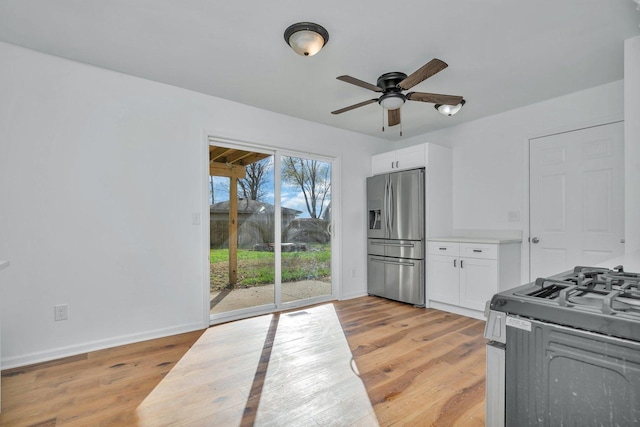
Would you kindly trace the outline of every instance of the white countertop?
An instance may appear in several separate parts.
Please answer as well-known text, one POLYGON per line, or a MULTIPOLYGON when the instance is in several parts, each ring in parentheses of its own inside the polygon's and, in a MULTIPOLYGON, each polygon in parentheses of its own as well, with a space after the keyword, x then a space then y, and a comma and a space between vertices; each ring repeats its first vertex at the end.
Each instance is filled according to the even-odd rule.
POLYGON ((451 242, 464 243, 496 244, 517 243, 521 243, 523 239, 513 238, 484 237, 480 237, 476 236, 474 237, 456 236, 449 236, 445 237, 440 237, 428 238, 427 241, 451 242))
POLYGON ((0 260, 0 270, 1 270, 8 267, 9 265, 10 264, 8 260, 0 260))
POLYGON ((601 263, 596 266, 602 267, 611 269, 621 264, 626 272, 640 273, 640 251, 636 251, 601 263))

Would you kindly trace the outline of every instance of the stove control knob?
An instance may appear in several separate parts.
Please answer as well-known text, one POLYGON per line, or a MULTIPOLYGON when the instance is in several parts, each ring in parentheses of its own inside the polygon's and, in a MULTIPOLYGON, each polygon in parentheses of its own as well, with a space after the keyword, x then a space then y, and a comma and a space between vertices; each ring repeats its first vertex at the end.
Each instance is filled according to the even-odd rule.
POLYGON ((539 243, 539 238, 535 237, 534 236, 531 240, 531 242, 535 244, 539 243))

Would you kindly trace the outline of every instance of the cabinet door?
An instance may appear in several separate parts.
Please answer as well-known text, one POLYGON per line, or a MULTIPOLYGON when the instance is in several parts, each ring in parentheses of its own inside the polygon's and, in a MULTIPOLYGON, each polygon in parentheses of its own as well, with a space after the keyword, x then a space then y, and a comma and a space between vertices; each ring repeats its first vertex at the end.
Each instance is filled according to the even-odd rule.
POLYGON ((372 175, 375 175, 388 172, 395 170, 396 153, 393 150, 392 152, 384 153, 372 156, 371 163, 372 171, 372 175))
POLYGON ((427 280, 427 299, 457 305, 459 304, 459 288, 458 265, 459 261, 456 257, 437 255, 428 255, 427 280))
POLYGON ((497 283, 498 279, 497 272, 497 260, 469 258, 463 258, 460 258, 460 305, 467 308, 478 310, 484 310, 486 302, 497 292, 497 283))
POLYGON ((425 166, 425 144, 405 148, 404 149, 396 150, 395 155, 396 165, 395 163, 396 169, 402 170, 407 169, 411 169, 425 166))

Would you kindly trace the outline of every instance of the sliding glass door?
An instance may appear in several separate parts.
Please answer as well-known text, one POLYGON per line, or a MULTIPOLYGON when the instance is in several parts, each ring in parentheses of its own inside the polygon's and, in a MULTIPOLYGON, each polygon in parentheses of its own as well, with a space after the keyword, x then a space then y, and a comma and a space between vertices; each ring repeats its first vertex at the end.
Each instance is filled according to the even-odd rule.
POLYGON ((332 229, 331 206, 333 166, 331 160, 276 152, 223 144, 214 142, 209 148, 210 166, 209 188, 210 216, 209 250, 210 270, 210 315, 213 322, 326 300, 332 296, 332 229))
POLYGON ((273 306, 275 302, 275 225, 274 180, 275 172, 273 155, 229 147, 221 147, 211 146, 209 156, 220 163, 212 172, 220 175, 209 178, 210 209, 210 314, 216 314, 237 311, 246 311, 259 306, 273 306), (236 167, 228 160, 237 161, 236 167), (242 162, 237 159, 248 159, 242 162), (226 174, 231 176, 219 176, 226 174))
POLYGON ((308 158, 291 156, 281 156, 281 204, 282 256, 281 261, 282 299, 283 303, 332 295, 331 271, 331 247, 332 243, 331 222, 331 187, 332 167, 331 162, 308 158))

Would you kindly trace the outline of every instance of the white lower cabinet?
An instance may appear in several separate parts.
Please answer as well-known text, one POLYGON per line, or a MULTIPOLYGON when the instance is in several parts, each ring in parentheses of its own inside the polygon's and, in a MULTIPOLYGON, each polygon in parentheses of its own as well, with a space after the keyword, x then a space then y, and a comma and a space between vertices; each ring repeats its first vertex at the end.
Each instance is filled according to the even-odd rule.
POLYGON ((520 242, 512 242, 504 244, 498 243, 475 243, 440 241, 429 241, 427 247, 427 294, 428 306, 474 317, 481 318, 486 302, 496 293, 500 290, 518 286, 520 279, 520 242))
POLYGON ((471 309, 484 311, 486 302, 498 291, 497 260, 491 259, 486 259, 466 258, 460 258, 460 282, 459 280, 460 294, 459 305, 471 309))
POLYGON ((427 298, 431 300, 458 305, 460 293, 459 284, 459 271, 457 265, 459 261, 457 257, 441 255, 428 255, 427 278, 428 287, 427 298))

